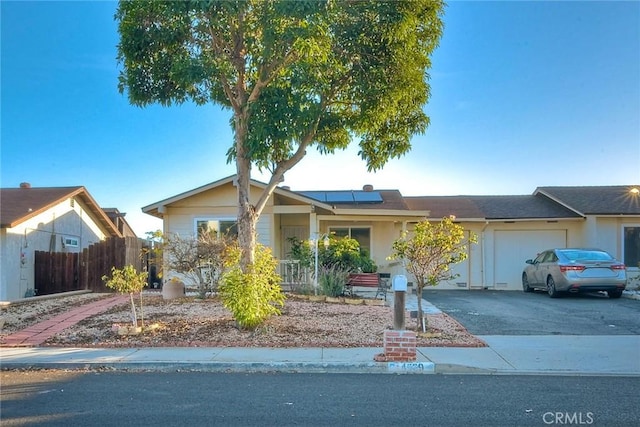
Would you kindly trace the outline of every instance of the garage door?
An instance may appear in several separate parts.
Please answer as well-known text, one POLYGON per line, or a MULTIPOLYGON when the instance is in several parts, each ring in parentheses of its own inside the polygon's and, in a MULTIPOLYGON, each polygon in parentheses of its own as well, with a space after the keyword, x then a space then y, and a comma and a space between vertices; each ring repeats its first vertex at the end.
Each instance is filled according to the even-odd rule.
POLYGON ((494 258, 494 287, 497 289, 520 290, 522 271, 525 265, 525 260, 534 258, 537 254, 546 249, 558 247, 566 247, 567 235, 567 230, 530 230, 526 231, 495 231, 494 258))

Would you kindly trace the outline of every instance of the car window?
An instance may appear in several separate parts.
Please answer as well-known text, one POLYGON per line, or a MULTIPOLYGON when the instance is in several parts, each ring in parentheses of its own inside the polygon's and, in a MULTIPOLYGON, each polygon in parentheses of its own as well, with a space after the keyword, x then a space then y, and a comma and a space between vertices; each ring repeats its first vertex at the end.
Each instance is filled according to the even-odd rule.
POLYGON ((542 262, 546 263, 553 262, 556 260, 557 260, 555 253, 552 251, 550 251, 546 253, 543 261, 542 262))
POLYGON ((535 264, 543 262, 543 260, 547 252, 543 252, 536 257, 534 261, 535 264))
POLYGON ((608 261, 613 259, 609 253, 601 251, 585 250, 567 250, 561 252, 571 261, 579 261, 577 260, 586 261, 608 261))

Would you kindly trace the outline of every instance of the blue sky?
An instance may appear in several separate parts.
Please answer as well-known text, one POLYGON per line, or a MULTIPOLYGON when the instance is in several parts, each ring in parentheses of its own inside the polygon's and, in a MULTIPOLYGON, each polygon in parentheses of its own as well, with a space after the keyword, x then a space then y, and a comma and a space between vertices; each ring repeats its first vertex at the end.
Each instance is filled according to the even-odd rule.
MULTIPOLYGON (((400 160, 393 160, 381 171, 369 175, 355 148, 330 157, 312 153, 284 177, 292 190, 357 189, 368 183, 378 188, 398 188, 406 195, 531 194, 537 186, 640 184, 640 2, 517 2, 451 1, 446 9, 444 38, 432 59, 431 79, 432 97, 425 109, 432 122, 426 133, 413 138, 413 150, 400 160)), ((115 58, 118 39, 114 2, 17 2, 1 1, 1 186, 16 187, 25 180, 35 187, 84 185, 102 207, 118 207, 140 236, 161 226, 159 221, 141 213, 141 207, 235 173, 235 166, 226 164, 225 153, 233 138, 228 124, 230 113, 215 106, 133 107, 117 90, 118 65, 115 58)), ((267 177, 256 172, 254 178, 265 181, 267 177)))

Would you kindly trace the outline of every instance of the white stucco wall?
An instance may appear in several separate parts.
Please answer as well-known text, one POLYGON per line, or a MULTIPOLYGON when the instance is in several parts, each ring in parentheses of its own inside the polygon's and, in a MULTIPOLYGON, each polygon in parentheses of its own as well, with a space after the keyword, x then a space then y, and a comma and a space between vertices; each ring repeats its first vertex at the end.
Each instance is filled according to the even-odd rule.
POLYGON ((92 244, 104 239, 107 237, 80 201, 68 199, 48 210, 12 228, 2 230, 2 242, 0 296, 0 300, 15 300, 23 298, 28 290, 34 289, 34 265, 35 251, 78 252, 92 244), (78 239, 78 247, 71 247, 63 244, 63 237, 78 239))
MULTIPOLYGON (((178 201, 166 206, 163 221, 163 234, 175 234, 185 237, 192 237, 196 235, 196 220, 205 219, 232 221, 236 221, 238 213, 237 203, 237 189, 232 183, 228 183, 178 201)), ((276 246, 275 236, 273 230, 277 228, 272 211, 272 198, 267 204, 256 225, 257 242, 272 248, 276 246)), ((261 191, 257 188, 252 188, 251 195, 252 202, 256 202, 261 191)), ((166 271, 164 279, 168 280, 176 274, 166 271)))
MULTIPOLYGON (((466 260, 460 263, 450 266, 452 276, 457 276, 450 280, 442 281, 432 289, 448 289, 453 290, 468 289, 476 287, 482 287, 482 248, 479 244, 469 244, 467 250, 468 256, 466 260)), ((465 230, 465 235, 468 240, 471 232, 479 236, 481 233, 481 226, 477 223, 461 223, 465 230)), ((405 274, 412 283, 415 279, 396 262, 393 274, 405 274)), ((409 231, 413 228, 409 226, 409 231)))

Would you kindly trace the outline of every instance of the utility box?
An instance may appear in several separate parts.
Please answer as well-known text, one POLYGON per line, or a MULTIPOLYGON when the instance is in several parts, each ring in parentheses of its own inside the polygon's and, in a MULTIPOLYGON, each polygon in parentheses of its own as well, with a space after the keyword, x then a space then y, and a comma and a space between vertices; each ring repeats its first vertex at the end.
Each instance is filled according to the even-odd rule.
POLYGON ((392 285, 393 283, 393 290, 397 292, 405 292, 407 291, 407 287, 408 281, 405 275, 397 275, 393 277, 392 285))

